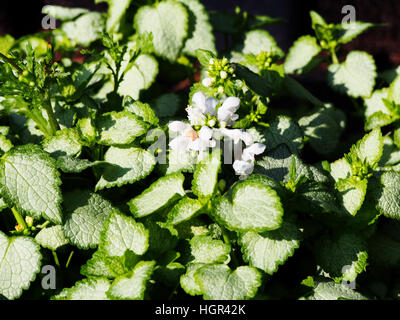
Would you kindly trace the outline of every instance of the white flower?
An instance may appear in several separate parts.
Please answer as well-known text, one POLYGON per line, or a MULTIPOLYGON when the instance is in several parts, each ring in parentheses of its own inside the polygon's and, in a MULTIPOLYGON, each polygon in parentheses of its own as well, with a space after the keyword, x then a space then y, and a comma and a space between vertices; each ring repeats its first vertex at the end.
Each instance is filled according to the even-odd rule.
POLYGON ((248 177, 253 171, 254 169, 254 163, 252 162, 240 160, 235 160, 233 164, 233 167, 236 173, 236 174, 240 175, 240 179, 244 179, 248 177))
POLYGON ((192 106, 190 106, 185 110, 187 111, 189 120, 192 125, 205 125, 206 114, 213 116, 217 113, 215 109, 219 101, 214 98, 207 98, 203 92, 196 92, 192 98, 192 106))
POLYGON ((211 87, 215 82, 215 79, 208 77, 207 77, 203 79, 202 82, 203 86, 207 87, 211 87))
POLYGON ((210 97, 211 98, 206 98, 206 95, 202 92, 197 92, 193 95, 192 100, 193 105, 194 103, 194 107, 199 108, 203 114, 209 114, 213 116, 217 113, 216 112, 215 109, 218 103, 218 100, 214 98, 210 97))
POLYGON ((213 132, 208 126, 203 126, 198 133, 193 129, 190 125, 180 121, 172 121, 168 126, 170 131, 177 133, 179 135, 170 141, 169 146, 172 150, 176 150, 182 152, 186 152, 190 150, 197 151, 199 152, 199 159, 201 160, 203 156, 203 152, 209 148, 213 148, 216 146, 216 142, 213 138, 212 140, 213 132))
POLYGON ((197 133, 189 124, 179 121, 172 121, 168 126, 170 131, 176 133, 180 134, 169 142, 169 145, 172 150, 176 150, 182 152, 187 151, 189 148, 189 143, 196 139, 197 139, 197 133))
POLYGON ((218 120, 225 123, 229 125, 233 124, 239 117, 235 112, 239 109, 240 103, 240 99, 236 97, 228 97, 223 103, 221 107, 218 110, 218 120))
POLYGON ((232 129, 223 128, 219 129, 215 129, 215 137, 220 140, 223 136, 228 137, 231 141, 232 139, 235 145, 241 141, 243 141, 246 145, 250 145, 253 141, 253 137, 248 133, 239 129, 232 129))
POLYGON ((262 154, 265 150, 266 146, 263 144, 259 143, 255 143, 251 145, 243 150, 242 156, 242 160, 247 161, 253 161, 255 160, 254 156, 257 155, 262 154))
POLYGON ((200 152, 197 159, 202 160, 205 150, 206 152, 208 148, 214 148, 216 145, 216 141, 212 138, 213 134, 213 130, 206 126, 203 126, 200 130, 198 134, 198 138, 197 139, 190 142, 188 146, 189 149, 200 152))

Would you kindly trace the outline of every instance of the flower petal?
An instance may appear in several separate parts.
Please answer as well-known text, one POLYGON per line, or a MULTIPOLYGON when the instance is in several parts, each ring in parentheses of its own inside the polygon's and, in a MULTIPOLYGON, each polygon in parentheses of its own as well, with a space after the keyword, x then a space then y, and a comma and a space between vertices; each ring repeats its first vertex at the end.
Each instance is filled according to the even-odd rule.
POLYGON ((205 102, 207 108, 207 112, 211 115, 214 116, 216 114, 216 110, 215 109, 218 104, 218 100, 214 98, 210 97, 212 98, 207 98, 205 102))
POLYGON ((202 92, 196 92, 192 97, 192 104, 194 104, 194 106, 200 109, 202 113, 205 113, 206 111, 206 95, 202 92))
POLYGON ((235 160, 233 164, 233 169, 235 170, 236 174, 243 175, 249 175, 253 172, 254 166, 255 165, 251 162, 239 160, 235 160))
POLYGON ((204 126, 200 129, 199 134, 199 138, 202 140, 207 141, 211 139, 213 134, 213 130, 206 126, 204 126))
POLYGON ((190 125, 181 121, 174 121, 168 124, 168 126, 169 130, 173 132, 182 132, 186 130, 190 125))
POLYGON ((183 136, 178 136, 169 142, 169 147, 173 150, 182 151, 182 152, 187 150, 188 148, 188 146, 191 141, 191 139, 183 136))
POLYGON ((234 113, 239 107, 240 105, 240 99, 236 97, 228 97, 223 103, 221 107, 222 108, 228 110, 229 110, 234 113))

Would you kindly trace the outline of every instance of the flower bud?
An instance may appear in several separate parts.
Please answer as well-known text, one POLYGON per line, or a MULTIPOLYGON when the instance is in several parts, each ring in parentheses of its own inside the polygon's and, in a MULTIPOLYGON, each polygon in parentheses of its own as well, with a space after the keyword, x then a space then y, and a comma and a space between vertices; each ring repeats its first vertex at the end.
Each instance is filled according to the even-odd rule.
POLYGON ((220 74, 221 79, 225 79, 229 76, 228 75, 226 71, 221 71, 220 74))
POLYGON ((215 119, 212 119, 208 121, 208 125, 211 127, 214 127, 216 123, 215 119))
POLYGON ((221 96, 224 92, 224 88, 221 86, 219 86, 218 88, 218 92, 221 96))

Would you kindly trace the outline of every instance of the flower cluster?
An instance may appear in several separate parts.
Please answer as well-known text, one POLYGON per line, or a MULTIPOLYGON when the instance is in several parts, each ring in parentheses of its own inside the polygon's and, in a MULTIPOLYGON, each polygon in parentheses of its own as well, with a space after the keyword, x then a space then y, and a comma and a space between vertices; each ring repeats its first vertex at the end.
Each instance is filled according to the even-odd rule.
POLYGON ((220 60, 211 58, 209 62, 209 65, 206 72, 206 77, 202 80, 202 84, 206 87, 210 87, 212 86, 218 88, 218 93, 223 95, 225 81, 234 74, 234 67, 229 63, 228 59, 224 58, 220 60))
POLYGON ((169 142, 170 149, 186 152, 193 151, 198 152, 198 159, 201 160, 209 149, 219 146, 218 142, 224 139, 224 143, 228 143, 233 146, 234 157, 233 168, 237 174, 244 178, 251 174, 254 168, 255 156, 263 153, 265 149, 265 145, 258 143, 254 143, 253 137, 244 130, 231 128, 239 117, 236 113, 240 106, 240 99, 236 97, 228 97, 222 102, 212 97, 208 98, 203 92, 196 92, 192 98, 192 104, 188 106, 186 110, 188 115, 189 123, 178 121, 174 121, 169 124, 169 130, 177 136, 169 142), (246 147, 243 150, 243 143, 246 147))

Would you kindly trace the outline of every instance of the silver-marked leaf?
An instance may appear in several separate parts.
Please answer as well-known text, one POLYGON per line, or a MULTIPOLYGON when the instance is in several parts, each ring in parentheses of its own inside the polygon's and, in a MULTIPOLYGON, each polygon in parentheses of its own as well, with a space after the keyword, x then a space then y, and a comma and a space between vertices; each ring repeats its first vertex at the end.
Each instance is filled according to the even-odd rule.
POLYGON ((0 232, 0 294, 9 299, 14 299, 20 297, 24 289, 28 289, 31 282, 35 279, 36 275, 40 270, 41 257, 40 248, 30 237, 7 237, 4 233, 0 232))
POLYGON ((60 247, 65 245, 69 243, 69 242, 65 237, 61 225, 56 225, 41 230, 35 237, 36 242, 42 246, 42 247, 47 248, 54 251, 58 249, 60 247))
POLYGON ((195 215, 196 215, 203 206, 199 200, 187 197, 185 197, 179 201, 171 210, 168 214, 167 222, 173 225, 175 225, 189 220, 195 215))
POLYGON ((99 118, 96 119, 96 126, 98 134, 98 143, 106 145, 120 145, 129 144, 133 142, 135 138, 144 134, 148 130, 148 125, 144 122, 139 119, 133 114, 128 111, 124 111, 120 112, 111 112, 102 114, 99 118))
POLYGON ((115 210, 109 201, 106 200, 99 195, 88 190, 75 190, 68 193, 64 196, 64 204, 67 215, 66 220, 63 226, 64 235, 71 243, 79 248, 84 249, 94 248, 100 243, 100 234, 103 229, 104 223, 111 213, 115 210))
POLYGON ((242 266, 233 271, 226 265, 219 265, 207 265, 200 268, 195 272, 194 277, 196 282, 199 286, 205 300, 240 300, 249 299, 255 296, 261 283, 261 273, 255 268, 247 266, 242 266))
POLYGON ((184 41, 188 33, 188 19, 189 19, 187 11, 183 5, 176 1, 169 0, 160 2, 153 6, 142 6, 138 11, 135 16, 134 22, 135 28, 140 34, 147 33, 152 33, 155 52, 162 57, 172 61, 176 60, 184 44, 184 41))
POLYGON ((165 176, 159 179, 155 182, 141 194, 132 199, 128 202, 130 210, 135 217, 141 217, 146 216, 162 208, 185 195, 183 187, 184 176, 180 173, 176 173, 165 176))
POLYGON ((308 35, 299 38, 295 41, 289 51, 284 64, 285 72, 289 74, 294 73, 302 73, 304 69, 321 50, 316 38, 308 35))
POLYGON ((143 300, 147 282, 150 278, 154 270, 155 265, 155 261, 140 261, 134 268, 130 274, 119 277, 115 279, 107 293, 108 296, 113 299, 124 300, 143 300))
POLYGON ((76 282, 74 286, 70 288, 66 288, 61 291, 57 296, 53 297, 54 300, 109 300, 106 293, 109 289, 111 284, 110 280, 102 278, 86 278, 77 282, 76 282))
POLYGON ((233 189, 227 194, 217 199, 214 204, 212 214, 216 219, 230 230, 241 231, 246 231, 250 230, 257 231, 264 231, 277 229, 281 225, 283 213, 283 209, 278 195, 273 189, 259 181, 244 181, 235 185, 233 189))
POLYGON ((153 155, 147 151, 140 148, 130 147, 132 148, 120 148, 111 146, 105 153, 104 160, 114 166, 106 166, 100 179, 96 185, 96 190, 101 190, 105 188, 110 188, 116 186, 120 187, 125 184, 135 182, 144 178, 153 170, 156 161, 153 155))
POLYGON ((146 229, 143 224, 136 222, 132 217, 128 217, 116 211, 114 211, 105 222, 104 226, 104 230, 101 234, 101 241, 99 249, 105 252, 109 256, 123 256, 126 250, 130 250, 137 255, 141 255, 145 253, 149 244, 149 233, 146 229))
POLYGON ((229 256, 231 249, 230 245, 226 244, 221 240, 215 240, 208 236, 195 236, 190 240, 191 254, 195 259, 191 262, 198 263, 212 264, 215 263, 225 263, 229 262, 230 258, 229 256))
POLYGON ((295 249, 299 247, 301 236, 301 232, 295 224, 284 221, 279 229, 271 231, 267 231, 259 234, 253 231, 246 232, 240 235, 239 242, 243 255, 245 261, 249 262, 250 266, 258 268, 263 270, 267 273, 272 275, 274 273, 278 270, 279 265, 283 264, 288 258, 294 254, 295 249))
POLYGON ((43 142, 43 149, 49 153, 55 158, 62 156, 76 156, 80 154, 82 147, 79 137, 78 133, 73 129, 66 129, 61 130, 57 131, 55 135, 50 137, 46 137, 43 142))
POLYGON ((193 176, 192 187, 193 193, 199 197, 198 198, 211 196, 214 192, 217 182, 218 172, 221 166, 221 149, 214 149, 212 153, 208 154, 208 152, 201 161, 197 164, 196 169, 193 176))
POLYGON ((333 64, 328 67, 328 82, 332 88, 339 92, 355 98, 360 97, 367 97, 371 95, 375 82, 376 72, 376 68, 374 60, 368 53, 359 51, 351 51, 344 62, 340 64, 333 64))
POLYGON ((2 195, 7 204, 11 206, 16 206, 18 210, 37 218, 43 217, 53 222, 58 224, 62 222, 62 216, 60 207, 61 199, 61 194, 59 188, 61 183, 58 172, 55 165, 55 161, 45 152, 37 146, 33 145, 16 146, 1 157, 0 168, 0 184, 2 188, 2 195))

